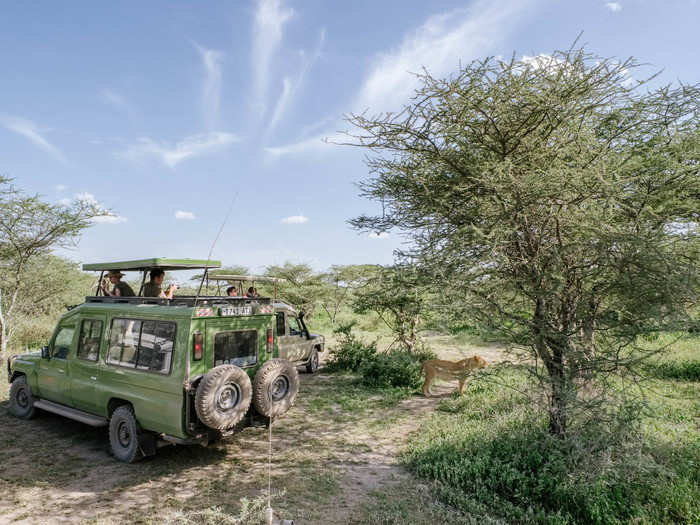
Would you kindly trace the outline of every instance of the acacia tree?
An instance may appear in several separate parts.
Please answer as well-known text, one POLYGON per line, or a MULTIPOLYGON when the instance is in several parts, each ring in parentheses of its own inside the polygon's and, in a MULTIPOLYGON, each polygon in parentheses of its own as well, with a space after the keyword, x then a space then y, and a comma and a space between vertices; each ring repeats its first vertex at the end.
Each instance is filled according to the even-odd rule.
POLYGON ((265 274, 267 276, 282 279, 284 280, 277 284, 277 292, 279 297, 285 300, 297 308, 304 311, 309 318, 312 316, 323 290, 323 283, 319 274, 315 273, 309 265, 305 264, 297 264, 287 261, 282 265, 274 265, 267 267, 265 274))
POLYGON ((365 284, 377 272, 377 267, 373 265, 332 265, 329 270, 323 273, 320 277, 324 285, 320 299, 321 301, 321 306, 328 316, 332 324, 335 324, 338 315, 342 307, 352 300, 354 292, 365 284))
POLYGON ((370 279, 356 290, 354 304, 354 308, 357 313, 362 313, 375 312, 396 337, 395 342, 410 352, 414 351, 418 342, 418 331, 427 302, 426 275, 414 265, 405 263, 386 267, 380 267, 370 279))
POLYGON ((450 292, 465 312, 510 338, 512 349, 526 350, 530 363, 544 363, 544 368, 530 368, 547 395, 550 433, 562 437, 580 396, 580 385, 590 380, 602 385, 606 379, 634 369, 646 354, 635 344, 638 336, 682 326, 697 289, 698 225, 700 206, 699 86, 669 85, 651 89, 648 81, 633 80, 640 70, 637 62, 595 57, 579 48, 543 56, 527 63, 490 58, 470 63, 449 79, 435 79, 426 72, 412 102, 400 113, 380 116, 354 115, 348 119, 357 127, 351 144, 369 148, 375 155, 368 160, 371 176, 361 184, 362 195, 383 202, 382 216, 359 216, 350 223, 364 232, 400 229, 413 241, 406 252, 433 274, 436 284, 450 292))
POLYGON ((48 254, 53 248, 74 246, 83 230, 90 226, 94 217, 109 215, 108 211, 91 201, 77 200, 70 205, 52 204, 42 201, 38 195, 27 196, 13 186, 8 178, 0 177, 0 258, 2 265, 3 296, 0 305, 0 361, 5 359, 13 321, 20 295, 27 286, 26 280, 32 279, 27 273, 33 261, 48 254))

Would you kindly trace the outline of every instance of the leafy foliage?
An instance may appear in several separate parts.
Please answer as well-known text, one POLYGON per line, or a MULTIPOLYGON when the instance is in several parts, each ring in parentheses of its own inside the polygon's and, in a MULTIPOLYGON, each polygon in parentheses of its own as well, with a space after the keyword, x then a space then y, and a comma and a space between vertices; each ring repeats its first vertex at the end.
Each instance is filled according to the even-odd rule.
POLYGON ((356 324, 356 320, 339 326, 333 332, 339 335, 339 343, 329 351, 329 358, 324 370, 331 372, 343 371, 348 372, 357 372, 364 363, 375 358, 377 354, 376 342, 366 343, 361 340, 351 331, 356 324))
POLYGON ((362 380, 365 385, 376 388, 403 388, 414 390, 420 387, 422 383, 421 368, 423 360, 433 359, 437 356, 433 353, 424 349, 418 352, 408 351, 404 349, 393 349, 385 353, 378 353, 371 359, 364 361, 359 370, 362 380))

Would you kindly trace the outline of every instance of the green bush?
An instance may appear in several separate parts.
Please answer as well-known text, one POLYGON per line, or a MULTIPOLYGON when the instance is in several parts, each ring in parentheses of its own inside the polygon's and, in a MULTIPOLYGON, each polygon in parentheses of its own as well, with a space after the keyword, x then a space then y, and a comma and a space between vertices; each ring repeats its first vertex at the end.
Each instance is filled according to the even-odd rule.
POLYGON ((397 387, 414 389, 419 387, 421 383, 421 364, 414 355, 402 350, 393 350, 386 353, 378 354, 363 363, 359 370, 363 384, 371 387, 380 388, 397 387))
POLYGON ((666 379, 686 381, 700 381, 700 362, 696 361, 686 361, 682 362, 666 362, 653 366, 648 366, 648 372, 650 376, 660 379, 666 379))
POLYGON ((349 323, 342 324, 333 331, 340 336, 338 345, 330 350, 329 355, 329 359, 324 370, 331 372, 345 371, 346 372, 357 372, 364 363, 375 358, 377 354, 376 342, 365 343, 351 331, 356 324, 356 320, 349 323))

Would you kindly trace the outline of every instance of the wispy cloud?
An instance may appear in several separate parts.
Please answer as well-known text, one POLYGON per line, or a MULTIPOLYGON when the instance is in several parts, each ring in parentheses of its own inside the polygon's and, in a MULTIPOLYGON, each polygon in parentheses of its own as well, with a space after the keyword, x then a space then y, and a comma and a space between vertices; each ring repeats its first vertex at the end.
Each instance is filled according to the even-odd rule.
POLYGON ((56 191, 61 192, 65 191, 67 188, 67 186, 63 184, 57 184, 55 187, 56 191))
POLYGON ((346 142, 349 138, 345 135, 337 132, 329 134, 319 134, 315 136, 292 143, 279 146, 269 146, 264 149, 269 154, 276 157, 292 154, 308 153, 328 151, 330 148, 337 147, 334 143, 339 143, 346 142))
MULTIPOLYGON (((117 215, 110 212, 110 214, 94 217, 90 220, 95 223, 108 224, 115 224, 127 222, 127 218, 122 216, 117 215)), ((106 208, 98 201, 94 195, 88 192, 83 192, 76 195, 76 200, 82 201, 86 203, 94 206, 100 210, 106 210, 106 208)), ((65 205, 69 204, 67 199, 62 199, 60 202, 65 205)))
POLYGON ((139 161, 149 158, 154 158, 171 168, 175 168, 180 163, 188 159, 202 156, 219 151, 241 139, 235 135, 227 132, 208 132, 189 136, 173 145, 163 142, 158 142, 146 137, 140 139, 138 143, 131 146, 117 155, 133 161, 139 161))
POLYGON ((135 111, 132 105, 124 96, 109 88, 105 88, 100 91, 100 99, 104 102, 112 106, 118 110, 122 111, 133 117, 135 115, 135 111))
POLYGON ((444 77, 455 71, 460 64, 484 55, 496 43, 504 39, 521 20, 521 16, 533 4, 533 0, 510 0, 502 2, 481 0, 468 7, 429 17, 424 24, 404 38, 401 44, 394 50, 377 55, 353 105, 354 112, 368 109, 373 113, 396 110, 412 96, 419 82, 415 75, 427 69, 430 74, 439 77, 444 77))
MULTIPOLYGON (((521 23, 523 17, 538 0, 507 0, 503 2, 491 2, 487 0, 479 0, 467 9, 458 9, 429 17, 422 25, 404 37, 402 42, 393 50, 376 55, 363 82, 348 109, 355 112, 361 112, 367 109, 372 113, 396 110, 409 101, 420 83, 416 75, 426 69, 435 77, 445 77, 457 70, 459 65, 483 55, 508 36, 511 31, 521 23)), ((310 138, 302 138, 289 144, 264 148, 267 153, 274 156, 326 151, 332 150, 327 142, 346 142, 349 138, 341 133, 322 133, 310 138)))
POLYGON ((220 102, 220 94, 222 83, 222 63, 224 56, 224 52, 206 48, 194 42, 193 44, 199 53, 201 59, 205 70, 205 75, 201 97, 201 106, 205 122, 208 129, 216 128, 220 102))
POLYGON ((370 232, 367 236, 371 239, 388 239, 391 235, 387 232, 370 232))
POLYGON ((309 220, 308 218, 302 215, 295 215, 297 216, 292 216, 281 219, 281 223, 290 224, 302 224, 308 222, 309 220))
POLYGON ((618 12, 622 10, 623 9, 622 5, 618 2, 607 2, 605 5, 606 8, 613 12, 618 12))
POLYGON ((294 13, 293 9, 283 7, 283 0, 258 0, 253 22, 253 41, 251 59, 253 78, 253 106, 261 116, 266 110, 267 91, 269 80, 269 70, 272 57, 279 47, 283 37, 283 27, 290 20, 294 13))
POLYGON ((194 212, 184 211, 179 210, 174 213, 176 219, 181 220, 193 220, 196 218, 194 212))
POLYGON ((33 121, 23 118, 4 115, 0 115, 0 125, 11 131, 24 137, 37 146, 61 162, 67 165, 67 160, 62 152, 45 138, 42 134, 51 130, 39 128, 33 121))
POLYGON ((326 35, 325 29, 321 29, 316 47, 310 55, 304 52, 300 52, 301 66, 298 73, 294 76, 288 76, 283 79, 283 87, 282 92, 277 102, 267 130, 268 135, 274 130, 288 109, 291 103, 300 90, 304 82, 306 75, 316 61, 320 58, 325 41, 326 35))

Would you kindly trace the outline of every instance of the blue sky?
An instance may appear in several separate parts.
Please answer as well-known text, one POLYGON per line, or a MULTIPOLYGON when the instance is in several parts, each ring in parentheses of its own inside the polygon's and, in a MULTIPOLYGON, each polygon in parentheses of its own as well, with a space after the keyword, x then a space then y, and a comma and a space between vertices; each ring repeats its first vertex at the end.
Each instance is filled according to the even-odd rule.
POLYGON ((75 250, 60 252, 76 261, 93 262, 156 256, 205 258, 232 201, 233 209, 213 255, 228 264, 243 264, 254 270, 289 260, 324 269, 332 264, 389 263, 402 240, 394 233, 380 236, 356 233, 345 222, 360 213, 376 211, 376 204, 360 198, 355 184, 367 176, 362 150, 323 142, 342 139, 337 132, 349 129, 342 115, 365 110, 375 113, 400 109, 417 85, 411 73, 425 67, 435 76, 447 76, 469 60, 491 55, 533 56, 568 47, 581 31, 588 50, 603 56, 634 57, 650 65, 649 72, 664 68, 660 81, 699 83, 700 5, 694 0, 549 1, 545 0, 475 1, 411 1, 243 0, 235 2, 5 2, 0 17, 0 173, 14 178, 17 186, 55 202, 79 198, 93 199, 114 212, 114 216, 93 225, 75 250))

